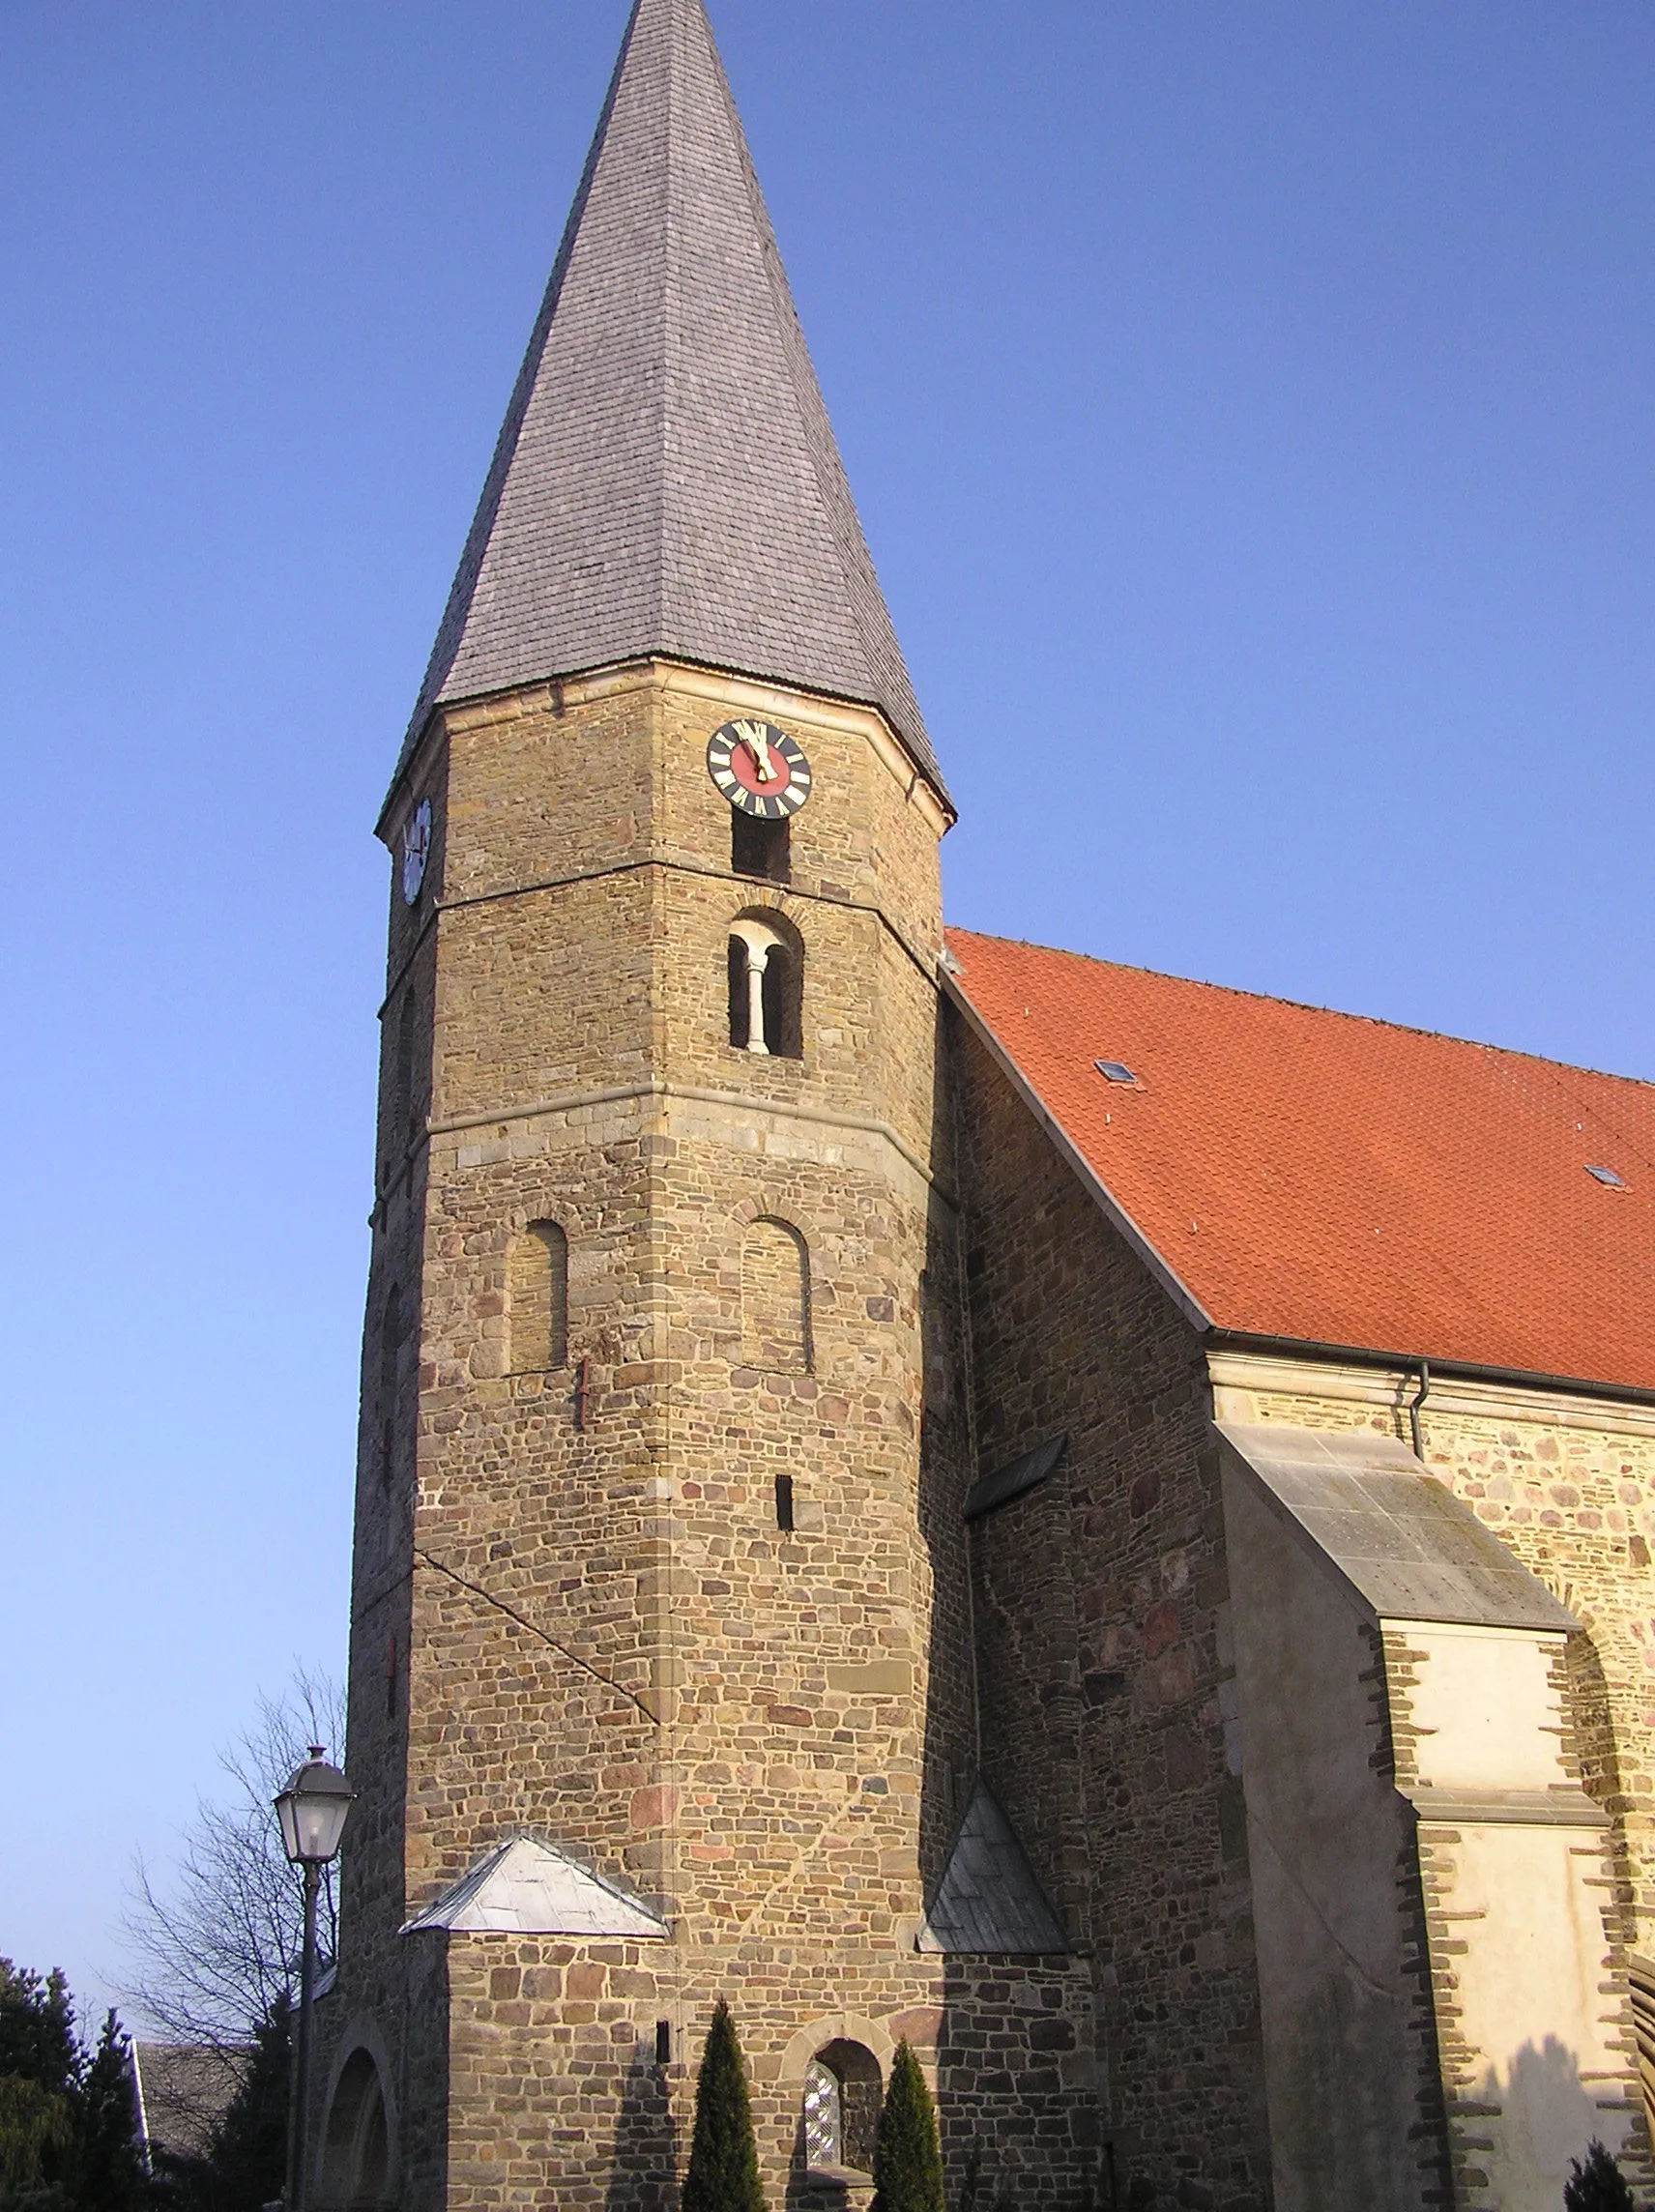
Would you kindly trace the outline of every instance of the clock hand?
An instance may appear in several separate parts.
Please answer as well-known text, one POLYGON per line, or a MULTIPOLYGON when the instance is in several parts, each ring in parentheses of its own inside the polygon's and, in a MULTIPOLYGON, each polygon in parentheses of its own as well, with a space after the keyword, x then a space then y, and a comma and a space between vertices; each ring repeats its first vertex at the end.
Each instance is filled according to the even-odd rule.
POLYGON ((744 722, 737 725, 740 735, 748 747, 754 761, 757 780, 761 782, 769 782, 776 778, 765 725, 755 722, 744 722))

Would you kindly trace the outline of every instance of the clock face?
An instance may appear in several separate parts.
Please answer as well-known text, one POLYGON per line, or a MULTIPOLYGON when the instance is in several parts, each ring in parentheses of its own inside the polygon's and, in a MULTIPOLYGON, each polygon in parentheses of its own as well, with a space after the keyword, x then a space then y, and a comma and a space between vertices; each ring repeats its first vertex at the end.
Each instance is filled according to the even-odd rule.
POLYGON ((793 814, 803 804, 811 790, 811 771, 805 755, 796 740, 767 722, 745 719, 727 722, 710 738, 707 750, 708 769, 712 780, 732 806, 754 817, 775 820, 793 814))
POLYGON ((403 828, 401 888, 405 904, 413 906, 420 895, 430 849, 432 822, 431 800, 424 798, 403 828))

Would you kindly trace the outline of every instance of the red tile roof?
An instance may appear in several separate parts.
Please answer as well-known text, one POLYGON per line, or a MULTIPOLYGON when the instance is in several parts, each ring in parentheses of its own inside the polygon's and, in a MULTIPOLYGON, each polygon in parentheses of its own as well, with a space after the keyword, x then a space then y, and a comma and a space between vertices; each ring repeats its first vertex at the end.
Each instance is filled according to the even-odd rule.
POLYGON ((966 932, 948 932, 958 991, 1028 1090, 1217 1329, 1655 1390, 1655 1087, 1482 1045, 966 932), (1094 1068, 1098 1059, 1124 1062, 1137 1082, 1110 1083, 1094 1068), (1606 1188, 1586 1168, 1611 1168, 1627 1187, 1606 1188))

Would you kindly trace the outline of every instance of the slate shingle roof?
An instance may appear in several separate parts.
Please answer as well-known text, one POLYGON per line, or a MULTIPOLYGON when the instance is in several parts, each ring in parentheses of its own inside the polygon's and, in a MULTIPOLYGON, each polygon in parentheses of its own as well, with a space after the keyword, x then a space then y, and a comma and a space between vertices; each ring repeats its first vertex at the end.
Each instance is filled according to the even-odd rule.
POLYGON ((857 518, 702 0, 638 0, 397 765, 400 776, 434 706, 656 652, 879 707, 937 790, 943 784, 857 518))
POLYGON ((131 2063, 141 2138, 146 2149, 157 2149, 181 2157, 200 2157, 241 2083, 251 2056, 251 2051, 140 2041, 131 2045, 131 2063))
POLYGON ((1655 1086, 1495 1048, 1002 940, 950 930, 956 989, 1031 1096, 1216 1329, 1655 1391, 1655 1086), (1123 1062, 1137 1085, 1107 1082, 1095 1060, 1123 1062), (1618 1172, 1625 1187, 1607 1187, 1585 1171, 1594 1164, 1618 1172))
POLYGON ((922 1920, 915 1943, 917 1950, 956 1955, 1051 1955, 1068 1951, 1068 1940, 1005 1814, 985 1783, 978 1779, 957 1831, 944 1874, 922 1920))

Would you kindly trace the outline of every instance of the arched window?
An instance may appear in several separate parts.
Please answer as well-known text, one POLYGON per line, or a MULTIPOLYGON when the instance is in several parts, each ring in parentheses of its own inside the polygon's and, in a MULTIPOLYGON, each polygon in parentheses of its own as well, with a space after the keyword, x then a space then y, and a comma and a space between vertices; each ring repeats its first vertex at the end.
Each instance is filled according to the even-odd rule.
POLYGON ((779 916, 743 915, 732 922, 728 946, 729 1026, 731 1045, 756 1055, 795 1059, 802 1058, 802 945, 796 932, 779 916))
POLYGON ((321 2195, 328 2204, 353 2208, 380 2208, 390 2203, 390 2130, 383 2087, 373 2055, 363 2047, 353 2051, 338 2078, 329 2113, 321 2160, 321 2195))
POLYGON ((567 1297, 567 1241, 564 1230, 552 1221, 538 1221, 513 1239, 508 1260, 508 1298, 509 1364, 512 1372, 533 1373, 561 1369, 568 1364, 567 1297))
POLYGON ((765 1216, 750 1224, 743 1239, 741 1278, 743 1364, 767 1372, 807 1372, 811 1365, 811 1349, 808 1249, 803 1237, 789 1224, 765 1216))
POLYGON ((882 2080, 877 2060, 863 2045, 838 2039, 820 2051, 805 2069, 803 2118, 806 2166, 813 2171, 852 2170, 863 2173, 871 2172, 882 2102, 882 2080))

